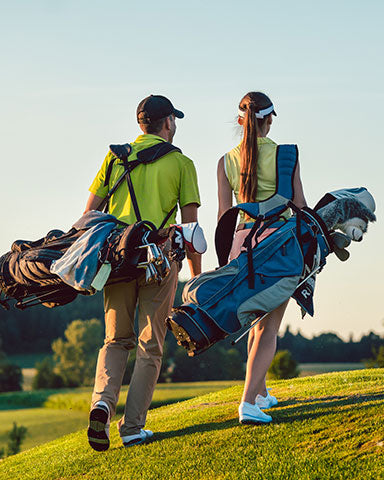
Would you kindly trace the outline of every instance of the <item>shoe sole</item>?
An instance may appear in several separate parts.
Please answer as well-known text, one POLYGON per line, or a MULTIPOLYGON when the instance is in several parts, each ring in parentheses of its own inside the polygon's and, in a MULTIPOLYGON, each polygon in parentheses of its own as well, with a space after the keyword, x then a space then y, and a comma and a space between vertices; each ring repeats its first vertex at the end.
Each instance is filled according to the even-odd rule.
POLYGON ((257 406, 262 410, 270 409, 276 406, 277 404, 278 403, 271 404, 273 405, 264 406, 260 406, 260 405, 256 403, 257 406))
POLYGON ((89 423, 89 427, 87 432, 89 445, 96 451, 105 451, 109 449, 110 443, 108 436, 105 430, 108 422, 108 413, 104 410, 100 408, 94 408, 90 413, 89 423))
POLYGON ((142 444, 146 442, 148 440, 146 439, 136 439, 138 440, 133 440, 129 442, 123 443, 123 446, 126 448, 128 448, 133 446, 142 444))
POLYGON ((238 422, 244 425, 266 425, 272 422, 264 422, 259 420, 259 421, 252 420, 248 419, 243 419, 238 422))

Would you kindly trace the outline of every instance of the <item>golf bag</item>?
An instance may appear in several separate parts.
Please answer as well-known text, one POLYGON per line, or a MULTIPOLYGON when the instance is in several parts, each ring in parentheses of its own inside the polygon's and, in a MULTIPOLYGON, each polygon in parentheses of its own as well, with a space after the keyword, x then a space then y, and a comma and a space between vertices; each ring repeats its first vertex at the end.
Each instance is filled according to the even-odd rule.
POLYGON ((23 309, 40 303, 48 307, 63 305, 74 300, 78 294, 89 295, 102 288, 106 282, 110 284, 119 281, 129 281, 147 272, 147 268, 152 268, 153 280, 159 281, 169 273, 169 263, 173 260, 181 261, 184 256, 184 247, 179 225, 159 230, 149 222, 139 222, 121 228, 120 222, 111 215, 96 211, 86 213, 67 233, 57 230, 52 230, 44 237, 36 241, 14 241, 11 251, 0 257, 0 291, 6 296, 0 301, 4 307, 9 308, 8 299, 17 299, 16 308, 23 309), (108 265, 108 275, 98 289, 93 286, 97 274, 103 265, 108 265), (164 244, 169 239, 169 247, 166 254, 158 247, 164 244))
POLYGON ((170 261, 181 262, 185 255, 185 245, 191 250, 203 253, 207 247, 202 230, 197 223, 174 225, 168 228, 163 228, 177 207, 172 208, 158 228, 152 223, 141 218, 130 174, 136 166, 153 162, 170 152, 181 150, 165 141, 137 153, 137 159, 127 162, 132 150, 129 144, 110 146, 112 157, 106 173, 105 186, 108 185, 114 161, 120 161, 124 167, 124 172, 111 188, 96 210, 89 211, 80 218, 66 234, 60 230, 52 230, 44 237, 36 241, 17 240, 12 244, 11 251, 0 257, 0 303, 4 308, 9 309, 9 299, 16 299, 15 307, 21 309, 40 304, 49 307, 63 305, 74 300, 78 294, 89 295, 101 289, 107 284, 133 280, 144 274, 147 282, 160 282, 170 272, 170 261), (107 210, 110 197, 126 179, 137 221, 130 225, 120 221, 110 214, 98 210, 107 210))
POLYGON ((335 226, 339 228, 342 223, 356 217, 365 223, 365 232, 367 223, 375 220, 373 198, 365 188, 355 188, 336 191, 326 195, 317 205, 314 210, 306 207, 300 210, 290 202, 282 202, 295 210, 295 215, 287 220, 276 220, 276 211, 270 217, 266 203, 260 208, 260 204, 254 203, 241 204, 227 211, 220 220, 216 232, 216 249, 220 266, 215 270, 204 273, 190 280, 184 288, 182 305, 174 310, 172 314, 167 320, 167 326, 174 334, 179 344, 185 347, 191 357, 204 351, 218 341, 246 326, 253 325, 292 296, 304 311, 313 316, 313 300, 315 276, 326 265, 326 258, 333 250, 342 261, 348 258, 345 248, 350 242, 350 238, 332 230, 335 226), (243 211, 249 216, 255 219, 255 223, 244 243, 245 250, 237 257, 226 265, 234 231, 236 218, 239 211, 243 211), (336 198, 338 210, 345 212, 334 221, 327 218, 327 212, 334 210, 333 202, 336 198), (370 207, 366 208, 361 201, 368 197, 370 207), (273 232, 262 239, 262 234, 268 228, 273 232), (326 224, 323 220, 322 215, 329 220, 326 224))

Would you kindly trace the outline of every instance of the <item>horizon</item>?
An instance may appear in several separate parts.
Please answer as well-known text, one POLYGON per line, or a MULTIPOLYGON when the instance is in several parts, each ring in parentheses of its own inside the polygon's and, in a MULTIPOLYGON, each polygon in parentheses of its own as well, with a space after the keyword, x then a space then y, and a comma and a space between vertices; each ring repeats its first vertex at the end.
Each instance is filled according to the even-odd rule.
MULTIPOLYGON (((82 214, 88 195, 88 189, 107 152, 109 144, 133 141, 140 133, 135 117, 136 105, 150 93, 166 95, 186 116, 178 121, 174 142, 196 165, 202 202, 199 219, 208 240, 208 253, 202 257, 204 272, 217 266, 213 240, 217 214, 216 166, 219 158, 239 142, 235 121, 239 99, 249 90, 262 90, 272 98, 277 114, 269 136, 278 143, 297 143, 299 148, 301 176, 309 206, 313 206, 326 192, 342 188, 366 186, 375 197, 378 221, 371 225, 362 242, 350 245, 351 258, 342 264, 334 255, 328 257, 327 266, 317 279, 315 297, 315 317, 301 320, 299 308, 291 301, 282 323, 281 332, 289 325, 293 331, 299 329, 305 336, 333 332, 343 339, 372 332, 384 335, 384 314, 381 303, 384 263, 382 248, 384 228, 379 214, 383 199, 382 125, 381 112, 384 105, 384 67, 382 59, 384 4, 375 0, 362 4, 356 1, 324 2, 320 5, 302 0, 286 3, 281 0, 268 4, 247 0, 238 4, 226 1, 183 5, 173 0, 158 4, 151 0, 144 5, 114 0, 106 6, 102 1, 56 4, 43 0, 32 3, 22 0, 16 4, 4 2, 0 33, 3 47, 1 90, 3 107, 0 114, 3 181, 0 195, 2 228, 0 255, 8 251, 13 241, 20 238, 34 240, 57 228, 66 231, 82 214)), ((188 273, 184 265, 180 278, 184 280, 188 273)))

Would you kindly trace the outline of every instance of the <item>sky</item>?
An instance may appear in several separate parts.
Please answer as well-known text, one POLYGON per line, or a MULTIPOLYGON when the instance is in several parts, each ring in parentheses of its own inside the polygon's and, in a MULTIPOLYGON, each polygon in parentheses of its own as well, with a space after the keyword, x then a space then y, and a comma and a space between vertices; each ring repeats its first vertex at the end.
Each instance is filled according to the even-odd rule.
MULTIPOLYGON (((238 103, 244 94, 252 90, 264 91, 273 100, 277 114, 269 136, 278 143, 295 143, 299 146, 301 175, 308 204, 312 207, 326 192, 345 187, 367 186, 376 199, 378 221, 371 225, 363 241, 350 246, 351 259, 342 264, 334 255, 328 256, 328 264, 318 277, 315 298, 315 316, 302 318, 294 301, 290 302, 282 327, 310 336, 331 331, 346 339, 373 331, 382 335, 384 331, 384 309, 382 305, 384 260, 382 243, 384 228, 381 218, 383 199, 383 147, 384 65, 382 52, 384 44, 384 5, 382 1, 328 0, 317 2, 309 0, 231 1, 182 1, 144 2, 115 0, 49 1, 0 0, 0 152, 2 179, 0 191, 1 217, 0 253, 6 253, 15 239, 38 239, 54 228, 68 230, 81 215, 89 193, 88 189, 108 150, 108 144, 133 141, 140 133, 135 117, 136 105, 149 94, 165 94, 186 116, 178 122, 174 142, 195 164, 198 173, 202 204, 198 215, 210 246, 202 261, 204 270, 215 268, 217 264, 213 241, 217 214, 216 168, 218 159, 241 140, 235 122, 238 103)), ((183 268, 181 278, 188 279, 188 270, 183 268)))

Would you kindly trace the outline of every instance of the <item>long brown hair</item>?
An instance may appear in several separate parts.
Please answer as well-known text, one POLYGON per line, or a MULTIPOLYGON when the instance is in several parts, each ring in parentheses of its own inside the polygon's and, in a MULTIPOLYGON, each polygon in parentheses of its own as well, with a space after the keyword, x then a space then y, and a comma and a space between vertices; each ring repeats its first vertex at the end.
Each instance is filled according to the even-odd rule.
POLYGON ((256 113, 263 109, 273 105, 268 96, 260 92, 249 92, 240 100, 239 109, 244 112, 243 123, 243 138, 240 150, 241 159, 240 172, 240 186, 239 193, 240 197, 243 202, 250 202, 255 201, 257 192, 257 175, 258 153, 258 142, 257 144, 258 133, 263 127, 269 115, 261 119, 256 119, 256 113))

